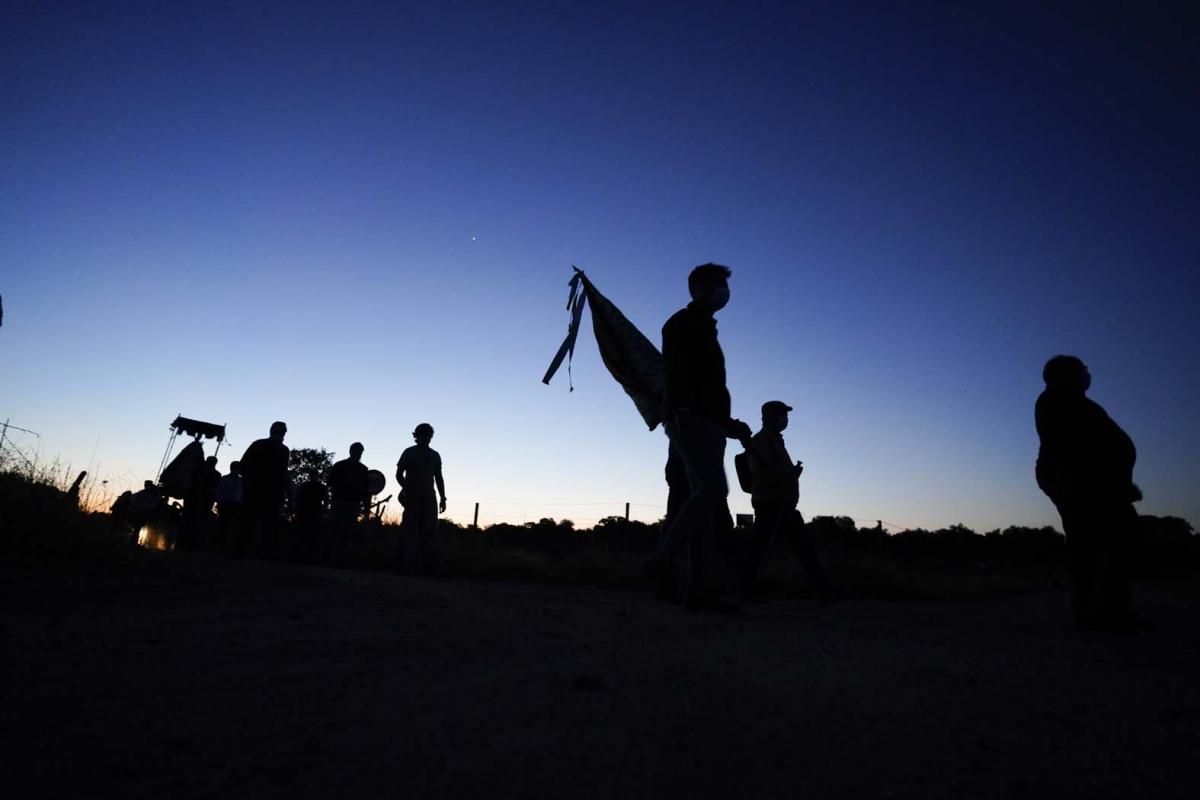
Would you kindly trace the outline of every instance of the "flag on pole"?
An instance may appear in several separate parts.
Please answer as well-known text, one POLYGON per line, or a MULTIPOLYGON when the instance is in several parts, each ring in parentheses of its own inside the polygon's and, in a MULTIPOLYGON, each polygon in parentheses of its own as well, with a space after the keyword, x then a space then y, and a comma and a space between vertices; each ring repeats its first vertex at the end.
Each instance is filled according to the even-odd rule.
POLYGON ((660 352, 620 311, 616 306, 597 290, 582 270, 574 266, 575 273, 571 280, 567 308, 569 315, 568 333, 543 378, 543 383, 548 384, 566 359, 569 373, 584 306, 591 305, 593 330, 603 362, 614 378, 631 399, 651 431, 662 421, 662 404, 664 381, 663 359, 660 352))

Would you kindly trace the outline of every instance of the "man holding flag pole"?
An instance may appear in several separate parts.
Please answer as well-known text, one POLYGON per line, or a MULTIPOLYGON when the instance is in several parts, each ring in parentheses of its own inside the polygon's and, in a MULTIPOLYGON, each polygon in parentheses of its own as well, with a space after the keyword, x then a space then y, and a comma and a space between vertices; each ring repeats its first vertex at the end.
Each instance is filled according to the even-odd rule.
POLYGON ((673 450, 684 465, 691 491, 667 530, 659 553, 651 562, 651 572, 666 572, 686 545, 690 563, 684 594, 684 606, 694 611, 737 612, 737 606, 722 598, 718 574, 712 562, 717 546, 717 519, 727 515, 728 486, 724 470, 725 440, 732 437, 747 445, 753 432, 746 423, 731 417, 731 400, 726 384, 725 359, 717 337, 715 314, 728 304, 730 268, 709 262, 693 269, 687 280, 692 301, 668 320, 662 332, 665 381, 663 409, 664 426, 673 450))

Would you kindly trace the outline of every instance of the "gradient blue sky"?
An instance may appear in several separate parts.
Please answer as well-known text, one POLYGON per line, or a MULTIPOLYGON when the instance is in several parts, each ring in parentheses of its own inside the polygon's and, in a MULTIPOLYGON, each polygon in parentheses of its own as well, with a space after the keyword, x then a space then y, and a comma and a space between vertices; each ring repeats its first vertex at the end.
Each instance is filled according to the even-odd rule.
MULTIPOLYGON (((1033 406, 1047 356, 1078 353, 1094 372, 1093 395, 1136 440, 1143 513, 1180 515, 1200 524, 1200 375, 1198 37, 1180 18, 1150 4, 1058 11, 1008 4, 831 4, 4 2, 0 41, 0 251, 0 415, 43 435, 25 443, 122 486, 154 475, 175 413, 228 423, 233 456, 283 418, 291 446, 366 447, 365 461, 389 473, 417 421, 435 425, 454 518, 483 501, 483 522, 569 516, 585 524, 632 504, 640 519, 662 515, 665 437, 646 432, 633 407, 604 371, 587 328, 574 364, 575 392, 538 382, 565 331, 565 286, 575 263, 655 342, 662 322, 686 301, 687 270, 710 259, 733 267, 733 302, 719 317, 736 414, 756 424, 761 401, 781 398, 797 408, 786 438, 805 464, 801 509, 910 526, 1056 524, 1056 514, 1033 482, 1033 406)), ((734 489, 731 506, 746 512, 749 499, 734 489)))

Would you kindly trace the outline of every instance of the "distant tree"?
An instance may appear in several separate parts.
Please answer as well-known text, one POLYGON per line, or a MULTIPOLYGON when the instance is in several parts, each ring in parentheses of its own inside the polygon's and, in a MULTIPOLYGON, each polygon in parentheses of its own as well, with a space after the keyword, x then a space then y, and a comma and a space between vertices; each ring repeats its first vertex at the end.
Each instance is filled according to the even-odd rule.
POLYGON ((1134 547, 1137 571, 1145 575, 1164 577, 1180 577, 1185 574, 1195 574, 1200 567, 1200 538, 1186 519, 1170 516, 1141 515, 1139 519, 1139 528, 1134 547))
POLYGON ((1167 516, 1140 515, 1140 526, 1143 532, 1172 539, 1187 540, 1196 534, 1191 524, 1183 518, 1167 516))
POLYGON ((292 448, 288 468, 290 481, 297 486, 307 481, 312 480, 324 482, 334 462, 335 453, 322 448, 292 448))

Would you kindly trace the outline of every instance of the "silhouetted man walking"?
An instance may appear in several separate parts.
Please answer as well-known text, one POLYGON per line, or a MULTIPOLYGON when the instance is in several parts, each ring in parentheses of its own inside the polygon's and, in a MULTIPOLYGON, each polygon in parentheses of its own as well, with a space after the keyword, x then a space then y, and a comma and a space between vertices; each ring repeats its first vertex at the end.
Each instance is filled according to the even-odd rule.
POLYGON ((367 508, 370 500, 370 493, 367 467, 361 460, 365 447, 358 441, 349 447, 349 457, 334 463, 329 474, 329 486, 331 498, 331 541, 328 548, 328 557, 333 564, 340 564, 344 562, 349 544, 348 540, 353 536, 358 518, 367 508))
POLYGON ((761 570, 771 544, 779 534, 783 534, 795 551, 811 582, 819 602, 826 603, 830 597, 828 580, 818 557, 809 531, 798 509, 798 480, 803 471, 803 463, 791 460, 782 435, 788 424, 788 413, 793 409, 780 401, 769 401, 762 406, 762 428, 752 439, 748 448, 753 476, 752 503, 755 513, 755 523, 740 578, 742 594, 749 593, 761 570))
POLYGON ((1074 356, 1058 355, 1046 362, 1043 373, 1046 387, 1035 403, 1035 421, 1040 441, 1036 470, 1037 484, 1054 503, 1062 518, 1071 577, 1074 624, 1083 629, 1128 630, 1135 626, 1129 562, 1138 515, 1132 504, 1141 499, 1141 492, 1131 479, 1137 452, 1131 439, 1098 404, 1085 396, 1092 379, 1083 362, 1074 356))
POLYGON ((397 557, 404 568, 416 574, 431 574, 435 567, 434 539, 439 511, 445 513, 446 499, 440 454, 429 446, 434 433, 432 426, 422 422, 412 431, 416 444, 406 449, 398 460, 396 477, 401 487, 400 501, 405 510, 402 521, 401 552, 397 557))
POLYGON ((717 336, 715 314, 729 302, 729 268, 709 263, 694 268, 687 279, 692 301, 668 320, 661 333, 665 375, 664 404, 664 426, 672 447, 685 467, 690 492, 668 529, 651 571, 665 572, 687 545, 690 561, 684 606, 699 610, 734 611, 736 607, 722 599, 712 561, 716 549, 717 515, 729 516, 726 509, 728 490, 724 469, 725 442, 728 437, 748 441, 752 433, 746 424, 731 417, 731 400, 726 384, 725 360, 717 336))
POLYGON ((268 438, 256 440, 249 446, 240 460, 243 474, 243 508, 246 516, 241 532, 243 552, 256 538, 259 553, 266 558, 276 558, 278 554, 281 510, 287 493, 290 451, 283 442, 287 429, 285 422, 277 421, 271 424, 268 438))

